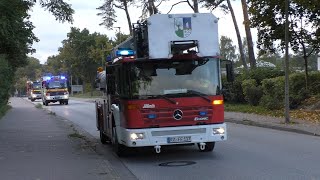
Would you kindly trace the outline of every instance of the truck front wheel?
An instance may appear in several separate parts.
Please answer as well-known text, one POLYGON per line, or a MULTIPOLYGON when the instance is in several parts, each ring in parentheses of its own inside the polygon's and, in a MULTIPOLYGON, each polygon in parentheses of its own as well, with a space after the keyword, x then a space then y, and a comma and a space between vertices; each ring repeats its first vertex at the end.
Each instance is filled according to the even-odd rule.
POLYGON ((113 127, 112 132, 113 133, 112 136, 113 140, 112 138, 113 148, 114 152, 120 157, 123 157, 127 155, 128 151, 127 147, 121 144, 119 144, 117 136, 116 127, 113 127))
POLYGON ((111 139, 101 131, 100 132, 100 140, 102 144, 110 144, 111 143, 111 139))
POLYGON ((197 144, 200 151, 203 152, 209 152, 213 151, 213 150, 215 146, 215 142, 206 142, 205 148, 202 150, 200 148, 200 144, 199 143, 197 144))

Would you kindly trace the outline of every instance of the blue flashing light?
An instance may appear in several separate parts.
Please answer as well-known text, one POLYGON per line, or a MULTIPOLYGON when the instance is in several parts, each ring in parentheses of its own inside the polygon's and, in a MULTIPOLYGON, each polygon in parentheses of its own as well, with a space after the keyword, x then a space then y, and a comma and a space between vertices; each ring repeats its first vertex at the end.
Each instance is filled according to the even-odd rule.
POLYGON ((62 81, 63 80, 67 78, 65 76, 61 76, 62 81))
POLYGON ((132 50, 117 50, 116 52, 116 56, 131 56, 135 55, 135 52, 132 50))
POLYGON ((199 114, 201 116, 206 116, 207 114, 207 112, 205 111, 200 111, 199 114))
POLYGON ((49 76, 45 76, 43 79, 47 81, 52 79, 51 78, 50 76, 49 76))
POLYGON ((109 54, 106 58, 106 61, 111 61, 112 59, 112 58, 109 54))
POLYGON ((151 119, 155 119, 156 118, 156 114, 148 114, 148 118, 151 119))

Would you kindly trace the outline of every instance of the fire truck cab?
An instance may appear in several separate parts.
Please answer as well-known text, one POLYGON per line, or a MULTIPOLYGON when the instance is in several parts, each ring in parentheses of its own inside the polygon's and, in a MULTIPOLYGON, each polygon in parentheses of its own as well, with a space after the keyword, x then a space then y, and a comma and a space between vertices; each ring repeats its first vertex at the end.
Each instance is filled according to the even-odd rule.
POLYGON ((106 64, 105 69, 99 73, 100 81, 100 89, 104 91, 104 96, 96 100, 96 119, 97 128, 100 132, 100 139, 102 143, 111 143, 119 156, 125 155, 130 148, 141 147, 154 147, 156 153, 161 153, 161 146, 188 144, 196 144, 200 151, 213 151, 216 142, 227 140, 227 130, 224 121, 224 108, 221 87, 221 76, 219 52, 218 25, 218 20, 214 15, 207 13, 198 13, 196 14, 159 14, 153 15, 144 21, 133 24, 133 36, 128 39, 113 49, 110 59, 106 64))
POLYGON ((27 81, 26 86, 27 86, 27 90, 28 98, 29 99, 33 102, 38 99, 41 99, 42 98, 41 93, 41 82, 39 81, 27 81))
POLYGON ((43 105, 48 106, 49 103, 53 103, 58 102, 61 104, 69 105, 68 104, 69 98, 69 94, 67 84, 67 80, 66 76, 62 75, 52 76, 54 75, 48 74, 42 77, 42 86, 41 90, 42 94, 42 99, 43 105))

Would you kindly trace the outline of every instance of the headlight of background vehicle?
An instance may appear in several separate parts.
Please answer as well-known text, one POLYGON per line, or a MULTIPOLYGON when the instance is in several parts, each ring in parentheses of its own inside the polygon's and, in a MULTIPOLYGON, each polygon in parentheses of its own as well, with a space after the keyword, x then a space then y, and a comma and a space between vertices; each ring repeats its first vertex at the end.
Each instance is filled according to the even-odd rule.
POLYGON ((131 140, 144 139, 144 133, 132 133, 131 132, 130 137, 131 140))
POLYGON ((225 133, 225 129, 221 127, 219 128, 213 128, 213 134, 215 135, 220 134, 224 134, 225 133))

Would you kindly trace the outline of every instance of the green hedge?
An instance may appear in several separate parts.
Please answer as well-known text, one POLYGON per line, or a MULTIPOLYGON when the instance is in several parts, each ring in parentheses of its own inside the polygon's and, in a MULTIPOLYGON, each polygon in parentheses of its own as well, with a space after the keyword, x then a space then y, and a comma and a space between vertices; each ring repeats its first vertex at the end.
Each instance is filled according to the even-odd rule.
POLYGON ((242 86, 244 97, 245 95, 245 99, 250 105, 257 106, 259 103, 260 99, 262 96, 263 95, 261 86, 258 86, 256 80, 254 79, 247 79, 249 80, 245 80, 242 82, 242 86))
MULTIPOLYGON (((272 110, 275 109, 280 109, 284 107, 284 84, 285 86, 284 72, 278 70, 272 69, 262 68, 258 68, 242 74, 236 76, 234 83, 226 82, 226 78, 224 77, 222 82, 224 91, 223 90, 225 101, 233 103, 248 103, 251 105, 260 105, 272 110)), ((290 74, 289 79, 290 107, 291 108, 296 108, 300 105, 302 101, 311 96, 320 95, 320 72, 310 72, 309 75, 309 82, 308 89, 305 88, 305 73, 296 73, 290 74)))
MULTIPOLYGON (((309 74, 309 85, 307 90, 305 87, 305 73, 294 73, 289 76, 289 92, 290 108, 296 108, 300 105, 302 101, 314 95, 320 95, 320 90, 319 92, 320 84, 320 72, 313 72, 309 74)), ((261 100, 260 104, 270 109, 278 109, 284 106, 284 91, 285 81, 284 76, 276 77, 277 78, 266 79, 262 81, 263 96, 261 100)))
POLYGON ((4 55, 0 55, 0 93, 0 110, 3 111, 7 109, 7 104, 10 96, 9 93, 10 89, 12 85, 12 81, 13 73, 10 67, 9 66, 8 62, 4 55))
MULTIPOLYGON (((249 91, 252 91, 257 90, 260 92, 262 91, 261 87, 259 87, 264 79, 272 78, 284 75, 284 72, 280 70, 276 69, 266 68, 255 68, 257 69, 252 69, 247 72, 243 71, 239 74, 235 76, 235 81, 231 83, 232 82, 227 82, 225 77, 223 77, 222 81, 223 91, 224 97, 226 101, 236 103, 246 103, 245 95, 244 94, 242 84, 245 80, 252 79, 256 81, 257 83, 257 88, 250 89, 249 91)), ((254 96, 258 96, 259 98, 259 92, 258 94, 254 94, 254 96)))

